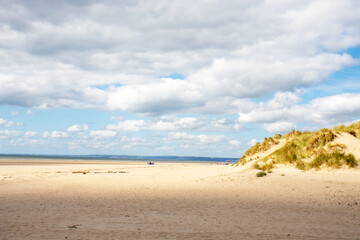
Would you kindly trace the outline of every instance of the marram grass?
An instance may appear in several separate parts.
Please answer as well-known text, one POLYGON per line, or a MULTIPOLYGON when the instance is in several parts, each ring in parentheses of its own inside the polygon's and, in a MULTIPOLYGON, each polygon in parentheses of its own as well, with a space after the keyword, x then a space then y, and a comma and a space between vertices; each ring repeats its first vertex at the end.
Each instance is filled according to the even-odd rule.
POLYGON ((339 133, 346 132, 358 138, 360 137, 360 121, 349 126, 340 125, 332 129, 322 129, 316 132, 301 132, 293 130, 290 133, 283 136, 277 134, 272 138, 265 138, 262 143, 258 143, 252 147, 241 157, 236 165, 243 165, 253 160, 253 168, 263 171, 269 171, 277 164, 289 164, 301 170, 315 169, 319 169, 323 167, 334 168, 340 168, 345 166, 351 168, 358 166, 358 162, 352 154, 345 154, 344 150, 347 146, 340 144, 335 144, 334 141, 339 133), (278 144, 280 139, 285 139, 286 143, 282 147, 263 158, 259 159, 258 154, 266 151, 276 144, 278 144))

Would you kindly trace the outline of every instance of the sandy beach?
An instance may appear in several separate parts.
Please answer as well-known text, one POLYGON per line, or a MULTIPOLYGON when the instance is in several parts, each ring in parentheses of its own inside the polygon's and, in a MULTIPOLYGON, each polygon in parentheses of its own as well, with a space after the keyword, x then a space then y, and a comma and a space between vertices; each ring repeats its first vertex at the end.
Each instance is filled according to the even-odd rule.
POLYGON ((242 167, 204 163, 156 163, 152 167, 143 162, 113 162, 21 160, 17 161, 2 159, 0 163, 0 239, 360 239, 360 169, 308 171, 304 172, 288 167, 275 169, 265 177, 256 178, 257 170, 246 170, 242 167))

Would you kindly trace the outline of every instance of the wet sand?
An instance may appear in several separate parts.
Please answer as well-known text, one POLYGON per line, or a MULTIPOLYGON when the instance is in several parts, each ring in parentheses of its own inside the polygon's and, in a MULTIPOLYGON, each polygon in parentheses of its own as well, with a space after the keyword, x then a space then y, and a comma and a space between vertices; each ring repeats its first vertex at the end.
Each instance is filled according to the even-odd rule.
POLYGON ((303 172, 290 168, 280 168, 262 178, 257 178, 255 170, 244 170, 240 167, 202 163, 156 163, 152 167, 143 162, 83 162, 71 161, 56 163, 33 160, 25 163, 20 161, 16 163, 0 163, 0 239, 360 239, 360 170, 314 171, 303 172), (87 172, 86 174, 72 172, 87 172))

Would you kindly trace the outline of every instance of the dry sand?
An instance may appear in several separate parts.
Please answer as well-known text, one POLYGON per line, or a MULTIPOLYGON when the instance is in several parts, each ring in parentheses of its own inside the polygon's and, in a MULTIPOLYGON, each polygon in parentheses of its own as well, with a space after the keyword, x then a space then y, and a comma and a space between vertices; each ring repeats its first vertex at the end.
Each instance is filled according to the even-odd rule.
POLYGON ((255 178, 256 171, 250 170, 242 171, 242 167, 235 167, 228 165, 189 163, 157 163, 153 166, 149 166, 144 162, 133 163, 71 162, 61 161, 56 163, 36 161, 19 161, 15 164, 6 163, 6 160, 0 160, 0 239, 360 239, 360 170, 314 171, 303 172, 289 168, 280 168, 262 178, 255 178), (72 173, 76 171, 88 171, 88 174, 72 173))
POLYGON ((360 159, 360 139, 357 138, 347 133, 342 133, 337 136, 334 141, 336 143, 342 144, 346 146, 345 151, 345 153, 354 155, 356 159, 360 159))

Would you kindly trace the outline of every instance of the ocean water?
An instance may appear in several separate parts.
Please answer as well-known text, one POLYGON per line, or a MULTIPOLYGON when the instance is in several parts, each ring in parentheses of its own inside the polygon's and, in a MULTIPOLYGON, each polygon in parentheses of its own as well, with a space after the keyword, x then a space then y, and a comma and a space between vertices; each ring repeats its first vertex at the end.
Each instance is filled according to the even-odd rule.
POLYGON ((141 161, 174 162, 212 162, 233 163, 237 162, 239 158, 231 158, 209 157, 183 156, 147 156, 125 155, 42 155, 20 154, 0 154, 0 159, 4 159, 9 160, 13 159, 46 160, 74 160, 99 161, 103 160, 110 161, 141 161))

